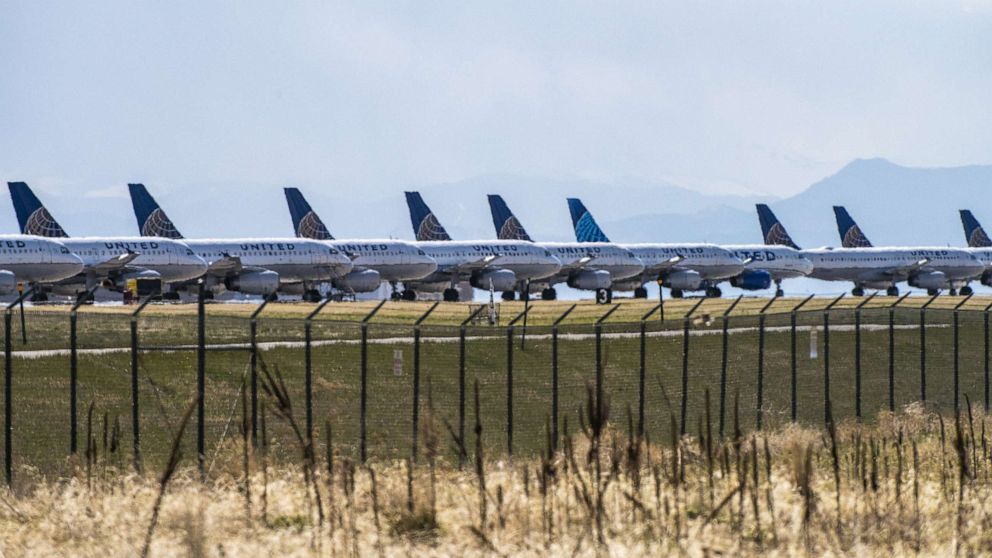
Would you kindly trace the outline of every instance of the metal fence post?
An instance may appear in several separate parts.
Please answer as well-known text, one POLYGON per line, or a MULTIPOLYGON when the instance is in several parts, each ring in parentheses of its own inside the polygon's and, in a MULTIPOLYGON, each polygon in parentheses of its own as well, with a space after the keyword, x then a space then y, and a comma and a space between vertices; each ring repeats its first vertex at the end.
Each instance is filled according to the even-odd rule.
POLYGON ((23 293, 14 301, 6 306, 4 316, 5 328, 4 335, 5 339, 4 346, 5 365, 4 382, 4 413, 5 421, 4 425, 5 449, 4 462, 5 476, 8 487, 12 485, 13 476, 12 471, 12 352, 11 342, 12 309, 21 302, 35 290, 33 286, 23 293))
POLYGON ((862 369, 861 346, 861 309, 877 295, 877 291, 857 304, 855 308, 855 400, 856 418, 860 422, 862 418, 862 369))
POLYGON ((138 319, 139 315, 154 297, 148 295, 132 313, 130 319, 131 359, 131 405, 133 460, 133 465, 136 471, 141 472, 142 466, 140 451, 140 424, 139 401, 139 367, 138 356, 139 352, 138 333, 138 319))
MULTIPOLYGON (((458 415, 458 436, 459 442, 465 448, 465 415, 466 393, 466 339, 467 327, 487 306, 481 305, 467 318, 461 322, 459 332, 459 363, 458 378, 459 392, 458 415)), ((459 452, 459 468, 464 465, 465 456, 464 452, 459 452)))
MULTIPOLYGON (((328 297, 322 301, 305 317, 304 326, 305 342, 304 346, 305 382, 305 407, 307 440, 313 442, 313 417, 312 394, 312 321, 332 299, 328 297)), ((268 302, 268 298, 252 315, 252 345, 253 349, 252 358, 255 358, 257 348, 255 344, 254 320, 268 302)), ((362 349, 364 358, 364 337, 362 349)))
POLYGON ((506 382, 507 386, 506 401, 506 408, 507 420, 506 424, 507 444, 508 455, 513 456, 513 430, 514 426, 513 415, 513 337, 514 327, 518 321, 526 317, 529 311, 529 306, 525 306, 525 309, 518 315, 507 325, 506 334, 506 382))
POLYGON ((205 461, 205 368, 206 364, 205 359, 206 350, 205 345, 205 286, 202 278, 198 282, 198 291, 197 304, 198 308, 197 319, 197 417, 197 460, 202 481, 206 476, 205 461))
POLYGON ((801 308, 807 304, 815 295, 810 295, 790 310, 790 400, 791 420, 793 423, 797 422, 798 416, 797 391, 798 380, 797 375, 797 314, 801 308))
POLYGON ((642 316, 640 321, 639 352, 638 404, 638 416, 637 431, 639 436, 643 436, 644 432, 645 418, 645 400, 646 366, 646 323, 649 318, 662 307, 660 303, 642 316))
MULTIPOLYGON (((388 300, 384 299, 362 319, 360 326, 361 341, 360 352, 360 457, 362 463, 367 462, 367 421, 368 377, 368 323, 388 300)), ((308 373, 307 380, 308 432, 311 432, 312 412, 312 375, 308 373)), ((322 309, 323 303, 317 310, 322 309)))
POLYGON ((725 430, 725 418, 726 398, 727 376, 729 341, 729 322, 730 314, 742 299, 744 295, 739 295, 728 307, 724 312, 722 316, 722 331, 721 364, 720 381, 719 404, 719 435, 721 440, 723 439, 725 430))
POLYGON ((989 338, 990 330, 990 326, 989 313, 992 308, 992 302, 984 308, 983 312, 984 362, 984 376, 983 381, 984 409, 987 414, 990 409, 990 342, 989 338))
POLYGON ((412 428, 411 449, 411 462, 416 463, 418 455, 419 408, 420 374, 420 347, 421 325, 436 308, 440 304, 436 302, 414 322, 414 343, 413 388, 412 428))
POLYGON ((895 412, 895 311, 897 306, 911 294, 908 291, 898 298, 895 302, 890 305, 888 313, 888 391, 889 412, 895 412))
POLYGON ((765 334, 765 313, 768 309, 778 298, 773 296, 759 311, 759 321, 758 323, 759 335, 756 400, 756 428, 760 431, 763 427, 763 398, 764 376, 764 356, 765 334))
MULTIPOLYGON (((77 346, 77 311, 81 305, 88 301, 98 287, 94 286, 78 297, 70 309, 69 318, 70 330, 69 334, 70 356, 70 373, 69 384, 70 406, 70 451, 73 455, 77 453, 78 423, 78 369, 77 346)), ((23 317, 23 307, 21 313, 23 317)))
POLYGON ((557 451, 559 439, 559 379, 558 356, 558 327, 564 320, 577 306, 577 304, 573 304, 553 322, 552 329, 552 394, 551 417, 551 449, 552 453, 557 451))
POLYGON ((841 294, 825 307, 823 311, 824 335, 824 394, 825 416, 825 423, 831 422, 831 412, 830 408, 831 404, 830 391, 830 365, 829 361, 830 351, 830 332, 829 325, 830 311, 846 294, 841 294))
POLYGON ((934 295, 920 307, 919 325, 920 343, 920 399, 925 405, 927 396, 926 390, 927 386, 926 371, 926 310, 929 305, 936 300, 938 295, 934 295))
POLYGON ((686 432, 688 396, 689 354, 690 344, 689 345, 690 327, 690 320, 692 315, 706 299, 702 297, 688 312, 683 318, 683 343, 682 366, 681 389, 680 422, 680 436, 684 436, 686 432))
POLYGON ((596 408, 597 416, 602 420, 604 409, 603 368, 601 347, 602 323, 619 308, 620 304, 615 304, 596 321, 594 325, 595 339, 595 382, 596 408))
POLYGON ((266 306, 272 299, 272 295, 266 295, 263 300, 252 313, 249 318, 250 322, 250 372, 251 426, 252 440, 253 446, 257 446, 258 414, 258 384, 257 361, 257 317, 266 306))
POLYGON ((969 294, 960 301, 953 309, 953 364, 954 408, 956 413, 960 411, 960 389, 959 346, 959 310, 974 294, 969 294))

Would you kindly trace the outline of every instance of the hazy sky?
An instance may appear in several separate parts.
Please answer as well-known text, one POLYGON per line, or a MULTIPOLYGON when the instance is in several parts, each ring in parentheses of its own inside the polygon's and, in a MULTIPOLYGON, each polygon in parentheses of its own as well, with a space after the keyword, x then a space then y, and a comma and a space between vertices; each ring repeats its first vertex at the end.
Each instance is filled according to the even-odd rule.
POLYGON ((666 181, 709 192, 795 193, 856 157, 885 157, 913 167, 991 162, 992 134, 992 5, 983 1, 799 2, 491 2, 487 8, 480 2, 37 2, 5 2, 0 10, 0 171, 3 180, 27 180, 48 194, 126 195, 125 182, 142 180, 160 190, 189 192, 213 186, 259 188, 291 184, 340 192, 390 193, 409 187, 493 173, 615 181, 666 181))

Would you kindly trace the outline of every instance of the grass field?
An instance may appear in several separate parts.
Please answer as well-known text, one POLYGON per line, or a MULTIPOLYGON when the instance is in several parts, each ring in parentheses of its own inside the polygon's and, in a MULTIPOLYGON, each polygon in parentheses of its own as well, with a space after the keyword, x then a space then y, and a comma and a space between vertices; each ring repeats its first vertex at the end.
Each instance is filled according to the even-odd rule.
MULTIPOLYGON (((835 429, 778 428, 755 436, 736 432, 722 440, 706 432, 661 446, 630 435, 621 420, 565 437, 562 451, 541 457, 511 460, 490 457, 476 439, 469 440, 472 456, 464 470, 428 459, 410 469, 401 462, 377 462, 364 467, 322 443, 313 462, 292 458, 276 464, 239 437, 226 446, 208 478, 201 480, 187 453, 171 476, 158 469, 140 476, 126 472, 116 452, 89 457, 56 481, 24 473, 12 491, 2 493, 0 536, 4 555, 141 556, 345 555, 658 556, 987 555, 992 517, 992 456, 988 439, 989 417, 977 411, 942 417, 917 405, 865 427, 846 421, 835 429)), ((278 435, 277 440, 294 447, 293 440, 278 435)), ((591 414, 586 422, 599 424, 591 414)))
MULTIPOLYGON (((466 388, 478 381, 488 451, 508 451, 508 417, 512 417, 513 452, 530 456, 544 447, 552 406, 552 340, 547 323, 571 303, 534 303, 534 320, 514 330, 512 409, 509 405, 506 328, 469 327, 465 349, 466 388)), ((68 317, 65 307, 44 306, 27 310, 28 345, 21 345, 19 320, 14 320, 13 445, 14 462, 54 474, 66 471, 69 446, 69 386, 68 317)), ((391 459, 409 454, 412 435, 414 342, 410 318, 430 306, 417 303, 389 303, 370 324, 368 354, 368 453, 372 459, 391 459)), ((91 430, 95 439, 113 437, 115 423, 121 443, 131 447, 130 399, 129 308, 96 306, 79 311, 79 440, 91 430)), ((360 353, 358 324, 339 321, 343 307, 357 317, 370 305, 329 305, 313 327, 314 417, 316 436, 323 439, 329 425, 342 452, 356 455, 359 437, 360 353)), ((214 304, 207 307, 207 343, 215 348, 206 355, 205 435, 208 459, 219 444, 235 435, 238 396, 249 367, 248 337, 250 305, 214 304)), ((196 358, 194 350, 145 350, 140 355, 140 418, 143 456, 149 464, 161 463, 167 453, 169 435, 185 404, 195 394, 196 358)), ((666 321, 650 320, 645 340, 645 429, 653 440, 670 440, 673 418, 681 420, 682 314, 697 301, 666 302, 666 321)), ((458 431, 459 377, 458 316, 468 316, 467 304, 441 304, 421 328, 421 413, 431 397, 435 415, 458 431)), ((639 394, 640 348, 639 325, 624 322, 653 308, 649 301, 625 301, 603 326, 602 357, 605 389, 615 420, 625 421, 628 411, 636 418, 639 394)), ((704 396, 710 393, 709 422, 718 430, 722 341, 720 316, 728 301, 706 300, 696 314, 713 318, 690 322, 685 430, 695 433, 707 412, 704 396)), ((759 333, 755 313, 766 301, 743 299, 728 322, 725 417, 738 398, 744 429, 754 428, 757 420, 759 333)), ((591 322, 606 309, 583 303, 561 325, 558 356, 561 429, 566 418, 574 431, 588 384, 595 379, 595 342, 591 322)), ((284 376, 299 417, 304 415, 303 319, 313 305, 272 303, 258 318, 261 363, 284 376)), ((763 426, 772 428, 789 422, 791 398, 791 337, 787 312, 799 301, 787 298, 773 303, 765 323, 763 377, 763 426)), ((823 313, 812 311, 797 316, 797 412, 802 424, 821 424, 824 416, 824 350, 823 313), (816 327, 817 358, 810 358, 810 337, 816 327)), ((881 305, 892 300, 874 299, 862 310, 862 410, 866 420, 888 406, 888 311, 881 305)), ((954 402, 952 299, 937 299, 926 316, 927 404, 949 410, 954 402)), ((919 299, 910 297, 894 318, 894 397, 897 408, 917 400, 921 396, 919 299)), ((854 312, 840 304, 831 314, 831 395, 837 416, 854 416, 856 405, 854 312)), ((961 312, 959 336, 960 401, 983 402, 985 341, 982 312, 961 312)), ((142 347, 195 345, 195 306, 155 305, 138 320, 142 347)), ((972 299, 966 308, 981 310, 986 302, 972 299)), ((815 298, 806 308, 822 308, 827 302, 815 298)), ((443 457, 451 460, 454 451, 446 446, 443 457)))

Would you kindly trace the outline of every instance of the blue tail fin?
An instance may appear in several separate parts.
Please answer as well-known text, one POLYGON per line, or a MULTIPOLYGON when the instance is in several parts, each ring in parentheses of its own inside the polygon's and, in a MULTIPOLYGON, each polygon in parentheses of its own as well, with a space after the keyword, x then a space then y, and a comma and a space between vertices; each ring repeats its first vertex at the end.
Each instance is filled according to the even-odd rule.
POLYGON ((873 247, 872 243, 868 240, 859 227, 843 206, 835 206, 833 207, 840 237, 842 242, 842 246, 846 248, 873 247))
POLYGON ((992 241, 986 233, 981 225, 973 215, 970 210, 960 210, 960 215, 968 245, 970 247, 988 247, 992 246, 992 241))
POLYGON ((609 240, 600 228, 592 216, 579 199, 575 198, 568 198, 567 200, 577 241, 580 242, 609 242, 609 240))
POLYGON ((7 182, 22 234, 27 234, 48 237, 64 238, 69 236, 42 204, 27 184, 23 182, 7 182))
POLYGON ((451 238, 423 200, 419 192, 405 192, 406 199, 416 240, 421 241, 449 241, 451 238))
POLYGON ((765 204, 756 204, 761 229, 765 245, 780 245, 790 247, 794 249, 800 249, 792 239, 784 227, 769 207, 765 204))
POLYGON ((334 239, 320 218, 312 209, 298 188, 287 186, 284 190, 292 221, 295 235, 298 237, 319 240, 330 240, 334 239))
POLYGON ((142 183, 130 183, 128 187, 140 234, 146 236, 180 239, 184 238, 142 183))
POLYGON ((498 239, 503 240, 513 240, 532 241, 532 239, 515 216, 512 213, 503 199, 500 195, 488 195, 488 199, 498 239))

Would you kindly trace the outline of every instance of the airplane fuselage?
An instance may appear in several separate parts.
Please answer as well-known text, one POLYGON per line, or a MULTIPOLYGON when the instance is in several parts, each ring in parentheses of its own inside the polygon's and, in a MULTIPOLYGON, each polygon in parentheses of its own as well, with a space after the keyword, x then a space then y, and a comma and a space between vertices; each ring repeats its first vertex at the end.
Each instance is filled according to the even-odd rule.
POLYGON ((34 283, 43 283, 54 282, 74 276, 81 272, 84 266, 83 261, 57 240, 28 235, 0 235, 0 271, 7 271, 13 274, 17 282, 34 283))
POLYGON ((560 261, 547 249, 534 243, 510 240, 500 241, 486 240, 482 241, 417 241, 412 244, 421 249, 438 263, 436 270, 418 282, 431 283, 451 282, 453 278, 457 281, 485 271, 506 270, 514 273, 516 282, 541 280, 554 275, 561 267, 560 261))
MULTIPOLYGON (((128 267, 147 269, 155 272, 167 283, 191 280, 201 276, 206 270, 206 263, 182 242, 171 239, 155 237, 69 237, 58 239, 63 245, 82 260, 85 266, 83 272, 88 273, 94 268, 114 258, 131 252, 138 253, 137 257, 128 263, 128 267)), ((97 277, 106 273, 96 273, 97 277)))
POLYGON ((581 284, 575 282, 578 274, 586 272, 607 272, 609 275, 606 287, 594 282, 597 288, 606 288, 621 281, 640 275, 645 267, 639 258, 630 250, 620 245, 604 242, 545 242, 540 244, 561 261, 561 271, 552 279, 551 284, 567 282, 575 288, 585 289, 581 284))
POLYGON ((968 250, 943 247, 875 247, 871 248, 823 248, 802 250, 803 255, 813 263, 814 268, 809 277, 832 281, 851 281, 858 285, 873 287, 887 287, 919 275, 936 272, 946 276, 946 287, 960 286, 982 275, 985 265, 968 250), (926 259, 926 264, 919 264, 926 259))
POLYGON ((422 249, 409 242, 389 239, 341 239, 323 241, 340 252, 352 257, 353 270, 373 270, 379 273, 382 280, 389 282, 418 280, 428 276, 438 268, 437 262, 422 249))
POLYGON ((731 253, 745 263, 745 269, 767 271, 770 275, 774 281, 807 276, 813 271, 813 263, 798 250, 784 246, 752 245, 723 245, 731 253))
POLYGON ((644 282, 658 280, 658 270, 662 268, 661 275, 668 273, 664 266, 675 257, 682 258, 668 270, 691 270, 697 272, 706 282, 716 282, 736 276, 744 270, 743 262, 726 248, 711 244, 677 243, 654 244, 640 243, 623 245, 645 264, 644 282))
POLYGON ((298 238, 241 238, 239 239, 189 239, 183 240, 196 254, 208 263, 212 263, 222 260, 227 256, 239 258, 243 267, 264 269, 278 273, 280 282, 320 281, 342 276, 348 273, 353 267, 351 260, 337 249, 323 242, 298 238))

